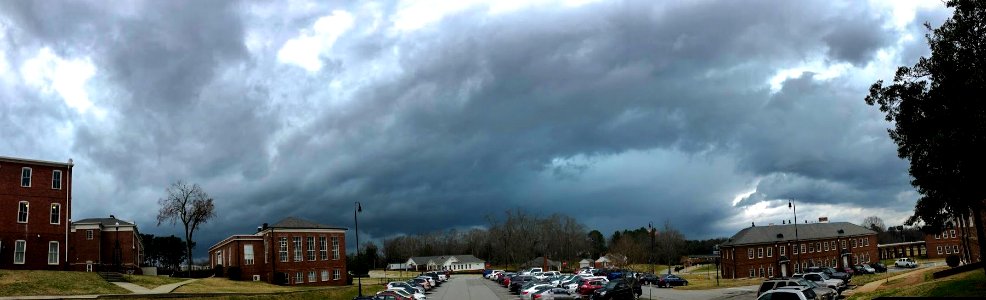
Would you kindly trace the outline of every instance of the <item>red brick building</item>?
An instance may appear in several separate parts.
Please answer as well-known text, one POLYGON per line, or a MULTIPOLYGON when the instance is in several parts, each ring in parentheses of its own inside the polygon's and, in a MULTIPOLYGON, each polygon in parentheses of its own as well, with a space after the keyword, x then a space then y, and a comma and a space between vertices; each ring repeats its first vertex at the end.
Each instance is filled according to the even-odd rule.
POLYGON ((817 266, 843 267, 878 260, 876 232, 860 226, 846 222, 821 223, 758 226, 746 228, 740 231, 720 247, 721 275, 725 278, 790 276, 808 267, 817 266))
POLYGON ((242 280, 264 281, 269 283, 297 285, 346 285, 346 275, 345 232, 347 228, 324 225, 290 216, 270 226, 265 223, 255 234, 231 236, 209 248, 210 265, 214 268, 221 264, 227 270, 232 267, 240 268, 242 280))
POLYGON ((133 223, 117 219, 112 214, 109 218, 94 218, 80 220, 72 223, 70 231, 70 253, 69 261, 70 269, 78 271, 116 271, 128 273, 138 273, 144 254, 144 249, 137 226, 133 223))
POLYGON ((0 269, 62 270, 67 268, 67 254, 71 244, 69 237, 69 224, 71 208, 71 180, 73 164, 71 160, 66 163, 6 157, 0 157, 0 222, 0 269))
MULTIPOLYGON (((966 257, 973 262, 980 261, 980 256, 979 247, 975 232, 975 227, 952 227, 937 233, 931 234, 925 234, 925 240, 928 258, 944 258, 953 254, 958 255, 965 258, 967 254, 972 254, 966 257), (970 249, 969 253, 966 253, 962 242, 963 233, 968 233, 969 240, 968 244, 970 249)), ((973 223, 970 220, 969 224, 973 223)))

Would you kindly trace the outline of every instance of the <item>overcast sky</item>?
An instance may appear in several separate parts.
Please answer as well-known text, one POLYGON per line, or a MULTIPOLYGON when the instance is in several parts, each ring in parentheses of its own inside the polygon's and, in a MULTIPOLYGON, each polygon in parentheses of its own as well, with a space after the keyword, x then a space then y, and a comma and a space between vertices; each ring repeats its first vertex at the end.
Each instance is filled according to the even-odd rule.
POLYGON ((56 161, 75 160, 72 218, 115 216, 136 221, 143 233, 178 234, 181 228, 156 224, 157 201, 178 178, 201 185, 216 201, 217 217, 200 229, 197 254, 230 234, 251 232, 260 224, 293 215, 327 224, 352 227, 354 201, 362 201, 361 240, 488 224, 484 217, 518 207, 534 214, 566 213, 605 233, 670 221, 691 239, 730 236, 752 222, 765 224, 793 218, 786 199, 797 202, 799 219, 860 222, 865 216, 878 215, 889 224, 900 224, 911 212, 917 196, 879 110, 863 103, 869 85, 928 54, 922 23, 940 24, 951 14, 940 1, 489 1, 290 1, 223 2, 219 1, 0 1, 0 155, 56 161))

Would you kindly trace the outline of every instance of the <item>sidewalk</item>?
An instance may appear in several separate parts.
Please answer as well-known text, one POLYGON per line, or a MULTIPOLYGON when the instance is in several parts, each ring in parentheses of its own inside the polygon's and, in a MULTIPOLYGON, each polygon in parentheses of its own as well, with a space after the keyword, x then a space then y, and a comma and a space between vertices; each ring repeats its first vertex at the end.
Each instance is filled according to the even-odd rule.
POLYGON ((860 293, 871 292, 877 290, 880 286, 886 282, 904 278, 914 276, 920 275, 932 270, 934 267, 925 267, 920 269, 907 272, 905 272, 902 274, 894 276, 888 278, 870 282, 864 285, 848 291, 844 292, 843 295, 851 295, 856 293, 860 293))
MULTIPOLYGON (((166 294, 170 293, 181 286, 198 280, 197 278, 176 283, 159 286, 152 289, 148 289, 144 287, 130 283, 124 282, 114 282, 112 283, 130 291, 134 294, 142 295, 155 294, 166 294)), ((0 300, 17 299, 95 299, 103 295, 60 295, 58 296, 22 296, 0 297, 0 300)))

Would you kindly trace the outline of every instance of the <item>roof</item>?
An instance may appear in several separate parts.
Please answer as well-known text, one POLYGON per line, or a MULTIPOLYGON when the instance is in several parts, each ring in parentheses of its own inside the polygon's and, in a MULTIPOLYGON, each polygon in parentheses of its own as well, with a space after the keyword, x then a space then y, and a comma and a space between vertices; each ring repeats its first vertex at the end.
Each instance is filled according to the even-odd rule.
POLYGON ((74 224, 99 224, 103 226, 136 226, 136 224, 122 220, 114 218, 90 218, 71 222, 74 224))
POLYGON ((421 265, 425 265, 433 263, 437 265, 443 265, 449 260, 453 258, 460 263, 485 263, 485 261, 478 258, 472 255, 445 255, 443 256, 434 256, 412 257, 409 260, 409 262, 413 260, 416 264, 421 265))
POLYGON ((218 247, 231 242, 233 241, 242 240, 263 240, 263 237, 258 236, 254 235, 233 235, 215 244, 209 248, 210 251, 218 247))
POLYGON ((750 227, 742 229, 727 241, 723 246, 733 246, 755 244, 771 243, 785 241, 794 241, 797 235, 797 240, 808 240, 827 239, 837 237, 848 237, 868 235, 875 235, 876 232, 858 225, 847 222, 828 223, 792 224, 750 227), (838 233, 841 229, 842 233, 838 233))
POLYGON ((69 162, 59 162, 39 160, 19 158, 12 157, 0 156, 0 161, 28 164, 38 165, 42 165, 58 167, 69 167, 73 166, 72 160, 70 158, 69 162))
POLYGON ((270 226, 276 228, 284 228, 307 229, 335 229, 348 230, 348 228, 335 226, 331 226, 317 223, 307 220, 295 217, 287 217, 270 226))

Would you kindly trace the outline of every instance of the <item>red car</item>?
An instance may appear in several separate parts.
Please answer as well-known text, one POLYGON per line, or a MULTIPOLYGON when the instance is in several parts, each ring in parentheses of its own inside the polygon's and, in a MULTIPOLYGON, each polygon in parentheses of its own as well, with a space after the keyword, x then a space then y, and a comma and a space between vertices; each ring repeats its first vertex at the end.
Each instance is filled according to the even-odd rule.
POLYGON ((414 299, 407 298, 400 295, 395 292, 389 291, 381 291, 376 294, 375 299, 383 299, 408 300, 412 300, 414 299))
POLYGON ((579 294, 584 295, 592 295, 595 290, 602 288, 605 284, 604 280, 598 279, 592 280, 584 280, 576 290, 579 294))
POLYGON ((510 283, 510 277, 505 277, 502 282, 503 286, 508 287, 509 287, 510 283))

